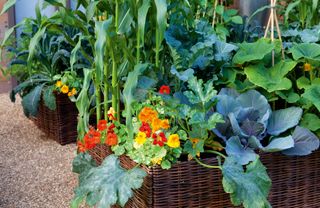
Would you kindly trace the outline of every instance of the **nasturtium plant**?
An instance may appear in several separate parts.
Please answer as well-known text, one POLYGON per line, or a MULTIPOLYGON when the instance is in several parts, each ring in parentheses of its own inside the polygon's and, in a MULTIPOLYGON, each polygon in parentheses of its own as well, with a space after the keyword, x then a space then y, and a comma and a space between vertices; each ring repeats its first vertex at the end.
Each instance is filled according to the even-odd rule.
POLYGON ((126 203, 133 195, 133 190, 141 187, 145 176, 146 176, 146 172, 140 168, 135 167, 135 168, 128 170, 123 169, 120 165, 120 160, 115 155, 111 155, 106 158, 100 166, 96 167, 92 161, 92 158, 86 153, 80 153, 76 158, 73 164, 74 165, 73 170, 77 173, 79 173, 79 186, 75 190, 75 195, 70 207, 77 208, 81 204, 83 200, 86 200, 86 204, 90 206, 96 206, 99 208, 103 208, 110 207, 117 204, 123 207, 126 203))

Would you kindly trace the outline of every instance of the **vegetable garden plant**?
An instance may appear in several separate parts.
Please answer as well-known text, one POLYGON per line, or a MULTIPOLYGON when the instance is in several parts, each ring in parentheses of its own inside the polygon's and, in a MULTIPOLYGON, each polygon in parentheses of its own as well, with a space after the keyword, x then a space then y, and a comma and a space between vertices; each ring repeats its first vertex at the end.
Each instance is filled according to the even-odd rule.
MULTIPOLYGON (((53 0, 44 0, 49 4, 59 8, 52 17, 40 19, 34 35, 30 38, 28 63, 37 64, 32 58, 36 51, 32 46, 39 44, 51 30, 72 47, 67 64, 72 71, 64 76, 71 76, 76 66, 83 69, 82 87, 75 101, 79 111, 78 126, 78 154, 73 163, 73 171, 79 174, 79 185, 75 190, 75 196, 71 203, 71 207, 78 207, 85 200, 89 206, 108 207, 117 204, 124 206, 133 194, 133 190, 140 188, 146 174, 139 166, 161 166, 164 170, 169 168, 183 158, 194 160, 203 166, 221 170, 224 190, 229 193, 233 204, 251 208, 272 207, 267 199, 271 185, 266 169, 260 161, 259 152, 280 152, 287 155, 307 155, 319 148, 320 122, 319 114, 320 108, 320 49, 319 40, 283 25, 283 42, 262 38, 246 25, 243 43, 239 41, 238 34, 243 22, 236 10, 230 10, 225 7, 228 2, 221 4, 217 1, 157 0, 145 0, 131 1, 115 0, 101 1, 79 0, 76 10, 69 9, 63 1, 53 0), (87 152, 100 143, 110 146, 114 153, 106 158, 98 167, 87 152), (128 171, 120 166, 118 156, 126 155, 139 165, 128 171), (201 158, 208 153, 218 158, 219 164, 204 164, 201 158), (96 115, 96 125, 89 126, 89 115, 96 115), (66 32, 65 27, 72 27, 76 32, 72 37, 66 32), (272 62, 272 54, 275 54, 274 66, 272 62), (284 47, 284 57, 280 54, 284 47), (85 7, 85 12, 78 8, 85 7)), ((11 0, 5 5, 4 12, 16 2, 11 0)), ((314 26, 313 30, 319 31, 320 26, 314 26)), ((55 86, 62 87, 59 81, 55 86)), ((285 20, 289 20, 288 11, 285 20)), ((49 57, 49 63, 55 59, 49 57)))

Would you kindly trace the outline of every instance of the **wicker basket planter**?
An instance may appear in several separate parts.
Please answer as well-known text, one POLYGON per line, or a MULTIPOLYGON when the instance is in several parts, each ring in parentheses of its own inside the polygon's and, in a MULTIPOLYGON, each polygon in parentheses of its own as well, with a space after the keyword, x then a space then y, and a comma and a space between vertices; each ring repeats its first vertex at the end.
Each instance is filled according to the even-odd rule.
MULTIPOLYGON (((225 208, 234 207, 230 202, 229 195, 224 192, 221 182, 221 174, 219 170, 205 168, 193 161, 186 161, 175 164, 170 170, 164 170, 159 167, 150 168, 144 167, 148 174, 144 181, 143 185, 140 189, 135 191, 134 197, 127 203, 126 207, 145 208, 161 207, 165 208, 169 207, 176 208, 197 207, 206 208, 210 207, 215 208, 225 208)), ((261 157, 262 163, 268 167, 268 173, 272 180, 272 189, 269 196, 269 200, 274 208, 281 208, 285 207, 296 208, 316 208, 320 207, 320 202, 319 198, 320 190, 320 150, 315 153, 306 157, 287 157, 280 154, 263 154, 261 157)), ((108 147, 104 145, 98 145, 89 152, 99 165, 105 157, 111 153, 108 147)), ((135 162, 124 156, 120 158, 121 164, 124 168, 131 168, 135 166, 135 162)), ((209 164, 214 164, 217 162, 215 158, 208 158, 203 161, 209 164)))
POLYGON ((57 110, 53 111, 46 107, 42 99, 39 104, 38 114, 37 117, 31 118, 40 130, 41 130, 50 138, 56 141, 60 144, 63 145, 71 143, 76 142, 77 136, 77 120, 78 112, 76 107, 74 103, 70 101, 67 95, 63 94, 56 94, 56 109, 57 110))

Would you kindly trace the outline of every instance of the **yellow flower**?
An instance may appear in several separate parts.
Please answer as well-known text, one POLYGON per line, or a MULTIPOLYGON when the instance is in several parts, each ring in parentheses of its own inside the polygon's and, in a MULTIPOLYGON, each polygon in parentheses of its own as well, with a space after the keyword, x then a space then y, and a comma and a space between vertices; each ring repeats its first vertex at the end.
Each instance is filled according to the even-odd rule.
POLYGON ((146 133, 142 132, 139 132, 136 137, 135 140, 136 143, 142 145, 145 143, 147 138, 146 137, 146 133))
POLYGON ((304 67, 304 71, 311 71, 311 64, 307 63, 305 63, 303 69, 304 67))
POLYGON ((71 88, 73 89, 71 91, 72 95, 76 95, 77 91, 75 88, 71 88))
POLYGON ((138 117, 141 122, 151 123, 153 120, 154 119, 158 118, 158 112, 149 107, 144 107, 140 112, 138 117))
POLYGON ((67 85, 63 85, 61 88, 61 92, 65 94, 67 94, 69 91, 69 87, 67 85))
POLYGON ((109 120, 116 120, 115 116, 116 112, 113 107, 110 107, 107 113, 109 120))
POLYGON ((59 79, 59 81, 57 81, 55 85, 56 85, 56 87, 60 88, 62 85, 62 83, 59 79))
POLYGON ((159 166, 161 164, 162 160, 162 158, 152 158, 151 161, 153 164, 154 165, 158 164, 159 166))
POLYGON ((70 97, 73 96, 72 92, 68 92, 68 96, 70 97))
POLYGON ((170 127, 169 120, 167 119, 165 119, 161 121, 161 128, 164 129, 169 129, 170 127))
POLYGON ((167 144, 169 147, 176 148, 180 147, 180 139, 178 134, 172 134, 171 136, 170 134, 167 144))

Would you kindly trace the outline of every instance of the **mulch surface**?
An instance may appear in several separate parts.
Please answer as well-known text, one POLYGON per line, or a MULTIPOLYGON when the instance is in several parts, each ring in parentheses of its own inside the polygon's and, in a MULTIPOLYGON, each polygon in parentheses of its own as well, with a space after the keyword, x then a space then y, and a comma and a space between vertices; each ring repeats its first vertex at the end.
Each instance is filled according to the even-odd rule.
POLYGON ((0 208, 68 208, 73 195, 73 189, 77 183, 77 176, 72 173, 72 159, 74 158, 76 148, 74 144, 62 146, 54 141, 49 139, 28 119, 24 115, 20 104, 21 100, 17 99, 16 103, 11 103, 8 94, 0 94, 0 140, 1 144, 0 157, 0 208))

